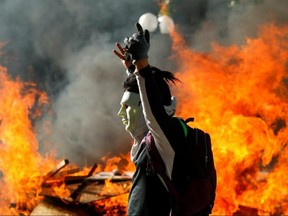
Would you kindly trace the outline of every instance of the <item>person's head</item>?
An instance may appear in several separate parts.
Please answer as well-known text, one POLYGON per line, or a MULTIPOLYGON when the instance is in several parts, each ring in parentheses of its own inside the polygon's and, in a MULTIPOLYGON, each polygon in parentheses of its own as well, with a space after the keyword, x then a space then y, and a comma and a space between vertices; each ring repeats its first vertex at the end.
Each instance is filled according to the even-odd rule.
MULTIPOLYGON (((142 107, 137 81, 135 75, 131 73, 125 81, 123 86, 125 90, 122 98, 120 103, 121 107, 118 113, 118 117, 122 118, 122 121, 125 126, 126 131, 130 132, 131 135, 136 136, 148 130, 146 124, 143 113, 142 107)), ((155 73, 153 75, 159 89, 160 96, 159 100, 161 100, 164 107, 166 111, 169 116, 173 116, 175 112, 176 105, 176 101, 174 97, 171 97, 170 88, 169 90, 168 82, 172 82, 179 81, 172 73, 164 71, 154 68, 155 73)))
POLYGON ((131 73, 126 80, 123 85, 124 89, 125 90, 120 103, 121 106, 119 111, 117 115, 121 118, 122 118, 122 122, 125 126, 125 130, 129 132, 134 137, 143 133, 147 131, 148 130, 145 121, 142 110, 142 106, 137 83, 136 76, 131 73))

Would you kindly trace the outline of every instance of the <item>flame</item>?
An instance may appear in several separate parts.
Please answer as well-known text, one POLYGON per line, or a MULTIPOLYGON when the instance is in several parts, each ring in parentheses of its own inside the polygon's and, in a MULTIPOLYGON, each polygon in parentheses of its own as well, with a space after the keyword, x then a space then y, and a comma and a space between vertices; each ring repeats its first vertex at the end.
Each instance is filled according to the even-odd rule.
POLYGON ((288 182, 286 176, 288 172, 287 156, 288 132, 287 128, 288 116, 288 81, 287 77, 288 49, 288 27, 269 24, 260 28, 257 38, 247 38, 246 43, 240 46, 235 45, 226 47, 213 43, 211 53, 201 53, 189 49, 181 35, 176 31, 172 32, 174 56, 179 66, 179 70, 176 75, 184 83, 179 87, 174 89, 178 98, 179 103, 177 115, 187 118, 193 116, 196 122, 191 126, 201 128, 210 133, 212 140, 215 164, 218 176, 217 195, 213 215, 230 215, 236 212, 240 205, 258 209, 258 214, 288 214, 288 182))
POLYGON ((114 183, 109 179, 107 179, 106 181, 105 179, 105 184, 102 190, 101 195, 104 195, 109 197, 110 194, 111 198, 107 199, 104 199, 96 204, 100 205, 105 206, 105 210, 107 215, 115 215, 120 213, 120 209, 123 212, 127 212, 128 200, 128 193, 130 189, 131 185, 131 183, 130 182, 123 185, 119 185, 114 183))
MULTIPOLYGON (((178 98, 179 104, 177 115, 185 118, 195 116, 194 127, 198 127, 210 133, 213 144, 214 158, 218 176, 217 194, 213 214, 218 215, 231 215, 237 211, 241 205, 257 209, 259 214, 288 215, 288 182, 285 177, 288 172, 287 156, 288 88, 287 66, 288 54, 288 27, 270 24, 261 27, 257 38, 247 38, 246 43, 240 46, 235 46, 224 47, 214 43, 210 53, 201 53, 189 49, 181 35, 175 31, 171 32, 174 50, 179 69, 176 75, 184 84, 174 90, 178 98)), ((0 66, 0 169, 1 173, 0 186, 0 214, 28 214, 41 199, 41 186, 44 177, 57 163, 51 156, 43 157, 38 153, 38 144, 31 121, 41 115, 41 109, 36 109, 44 105, 48 105, 49 101, 45 93, 38 91, 35 84, 22 82, 19 78, 12 80, 7 74, 6 68, 0 66)), ((110 214, 120 211, 111 206, 127 206, 127 193, 101 202, 110 214)), ((96 170, 110 171, 118 168, 123 158, 129 158, 129 154, 111 158, 102 158, 107 162, 105 167, 100 167, 96 170)), ((105 185, 103 193, 119 193, 119 187, 108 180, 105 185)), ((65 186, 61 186, 53 189, 59 197, 70 195, 65 186)), ((135 169, 133 163, 127 163, 125 169, 130 171, 135 169)), ((82 173, 89 173, 88 168, 82 173)))
POLYGON ((167 0, 164 1, 159 3, 160 9, 160 14, 165 15, 169 15, 169 12, 168 7, 169 7, 167 2, 165 1, 167 0))
MULTIPOLYGON (((112 196, 108 199, 104 199, 96 202, 95 208, 105 208, 105 215, 124 215, 127 213, 128 201, 128 193, 132 185, 131 181, 123 184, 118 184, 111 182, 111 179, 107 179, 103 188, 100 194, 104 196, 108 196, 108 198, 110 194, 112 196)), ((135 165, 131 162, 130 157, 130 153, 126 154, 121 154, 120 156, 110 157, 106 156, 102 158, 102 159, 104 165, 99 168, 104 171, 119 170, 121 174, 121 172, 130 171, 135 171, 135 165)))
POLYGON ((41 191, 41 184, 44 176, 57 163, 47 157, 43 158, 38 152, 38 142, 33 130, 33 126, 30 119, 34 120, 41 114, 37 107, 48 105, 48 97, 42 92, 36 90, 35 84, 22 82, 18 77, 15 81, 8 76, 6 68, 0 66, 0 122, 0 166, 1 176, 0 183, 1 187, 0 198, 0 206, 1 204, 0 214, 15 214, 21 212, 24 214, 29 213, 41 198, 39 194, 41 191))
POLYGON ((100 203, 98 200, 95 204, 95 209, 96 207, 98 212, 102 209, 101 215, 127 215, 128 198, 128 194, 126 193, 127 194, 123 194, 113 197, 112 197, 109 199, 103 199, 100 203))
POLYGON ((135 166, 133 162, 131 162, 130 157, 130 152, 125 154, 121 154, 118 156, 110 157, 109 155, 107 156, 102 157, 103 166, 100 165, 100 169, 105 171, 109 171, 113 170, 120 169, 121 172, 128 171, 133 171, 135 170, 135 166))
POLYGON ((67 187, 66 189, 66 185, 64 183, 62 184, 58 187, 52 187, 54 194, 53 192, 53 196, 59 197, 61 198, 65 198, 69 197, 71 193, 70 192, 70 191, 67 187))
MULTIPOLYGON (((127 212, 129 191, 132 185, 131 180, 126 180, 122 182, 113 182, 112 179, 114 176, 119 177, 122 175, 124 178, 127 171, 131 175, 135 170, 135 166, 130 159, 130 153, 125 154, 121 154, 118 156, 111 156, 109 153, 101 158, 101 162, 98 163, 95 171, 94 172, 96 175, 101 173, 103 176, 107 175, 107 178, 104 182, 104 186, 95 195, 95 201, 92 202, 93 207, 97 213, 105 215, 125 215, 127 212)), ((81 170, 71 175, 74 176, 83 176, 87 175, 90 171, 91 167, 86 166, 81 170)), ((69 193, 66 194, 62 192, 65 191, 65 186, 63 187, 61 193, 55 195, 64 199, 68 197, 69 193)))
MULTIPOLYGON (((8 76, 7 69, 0 66, 0 168, 0 186, 1 190, 0 195, 0 215, 29 215, 42 198, 41 194, 42 190, 42 183, 47 180, 47 175, 59 162, 53 158, 52 152, 43 158, 38 151, 38 144, 33 127, 32 122, 42 115, 42 107, 48 105, 49 100, 46 94, 36 89, 36 85, 33 83, 23 82, 18 78, 14 80, 8 76)), ((94 206, 103 206, 105 214, 126 212, 128 197, 128 193, 131 182, 120 186, 107 180, 101 194, 116 195, 118 196, 107 199, 103 199, 94 206)), ((134 166, 129 159, 129 154, 115 157, 102 157, 103 164, 98 167, 94 172, 118 170, 124 171, 128 170, 133 171, 134 166)), ((63 182, 63 184, 50 186, 52 190, 51 195, 61 198, 66 198, 70 196, 70 191, 63 182)), ((91 168, 85 167, 80 171, 74 175, 87 175, 91 168)), ((48 123, 44 122, 47 128, 48 123)))

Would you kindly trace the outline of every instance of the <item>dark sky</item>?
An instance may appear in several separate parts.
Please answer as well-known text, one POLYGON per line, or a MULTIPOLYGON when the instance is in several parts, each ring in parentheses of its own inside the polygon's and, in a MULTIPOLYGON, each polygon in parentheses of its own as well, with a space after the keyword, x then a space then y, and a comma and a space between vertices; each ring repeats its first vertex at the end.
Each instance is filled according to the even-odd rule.
MULTIPOLYGON (((39 88, 47 93, 51 100, 51 108, 54 115, 48 114, 41 120, 52 122, 52 132, 49 136, 38 129, 40 150, 44 153, 54 148, 58 153, 59 158, 66 158, 81 165, 87 162, 90 166, 96 160, 109 152, 116 154, 129 151, 131 139, 125 131, 120 119, 116 116, 122 94, 122 82, 125 78, 125 74, 120 62, 111 52, 116 41, 122 42, 125 36, 130 36, 135 30, 134 24, 142 14, 149 12, 159 15, 159 1, 153 0, 138 1, 132 0, 49 0, 0 0, 0 41, 6 43, 2 50, 3 54, 0 59, 0 63, 8 69, 12 77, 19 76, 23 79, 36 82, 39 88)), ((171 0, 169 6, 169 11, 177 27, 191 48, 209 52, 210 44, 215 41, 224 45, 244 43, 246 37, 255 35, 259 26, 272 21, 281 24, 287 24, 288 18, 288 0, 238 0, 233 1, 215 0, 171 0)), ((163 35, 157 30, 151 34, 150 63, 167 70, 175 70, 174 65, 166 59, 170 56, 170 39, 168 35, 163 35)))

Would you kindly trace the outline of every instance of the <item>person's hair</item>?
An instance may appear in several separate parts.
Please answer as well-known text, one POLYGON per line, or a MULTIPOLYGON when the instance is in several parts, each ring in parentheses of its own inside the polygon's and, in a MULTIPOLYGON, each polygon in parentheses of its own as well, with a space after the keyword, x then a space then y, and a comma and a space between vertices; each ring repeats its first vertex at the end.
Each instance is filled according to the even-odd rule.
MULTIPOLYGON (((176 84, 177 81, 182 82, 172 73, 167 71, 163 71, 155 67, 150 67, 153 69, 153 73, 154 79, 157 84, 158 87, 163 101, 163 105, 167 105, 166 106, 171 104, 171 94, 170 89, 168 83, 173 82, 171 83, 176 84)), ((140 94, 139 93, 138 84, 135 75, 131 73, 128 77, 124 82, 123 86, 125 90, 131 92, 140 94)))
POLYGON ((138 84, 137 83, 136 76, 132 73, 130 73, 126 80, 124 82, 123 87, 125 91, 134 92, 132 93, 137 93, 139 94, 138 84))

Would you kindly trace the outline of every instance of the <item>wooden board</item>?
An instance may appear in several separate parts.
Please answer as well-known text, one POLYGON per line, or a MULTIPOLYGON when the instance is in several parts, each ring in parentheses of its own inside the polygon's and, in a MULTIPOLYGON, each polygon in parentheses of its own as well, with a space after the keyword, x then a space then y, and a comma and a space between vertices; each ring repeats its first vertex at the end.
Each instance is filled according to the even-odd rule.
MULTIPOLYGON (((97 201, 108 199, 112 197, 116 197, 122 194, 128 194, 131 184, 131 176, 108 176, 101 174, 102 175, 96 174, 98 175, 91 176, 89 184, 88 184, 81 190, 81 194, 80 198, 77 202, 73 202, 73 198, 69 197, 61 199, 53 194, 53 190, 51 187, 43 188, 42 194, 45 195, 44 200, 39 203, 33 210, 30 215, 34 216, 49 215, 69 215, 74 216, 82 215, 80 216, 93 215, 103 215, 103 206, 99 211, 95 208, 97 201), (106 184, 105 186, 104 182, 108 177, 112 185, 113 190, 105 190, 106 184), (116 188, 117 190, 113 189, 116 188)), ((68 188, 72 194, 81 184, 71 184, 66 186, 67 190, 68 188)))
MULTIPOLYGON (((87 216, 91 215, 92 212, 87 207, 80 205, 65 204, 65 203, 56 198, 51 197, 47 197, 37 205, 31 213, 30 215, 33 216, 46 216, 51 215, 55 216, 59 215, 64 216, 87 216)), ((97 216, 97 214, 93 212, 93 215, 97 216)))

